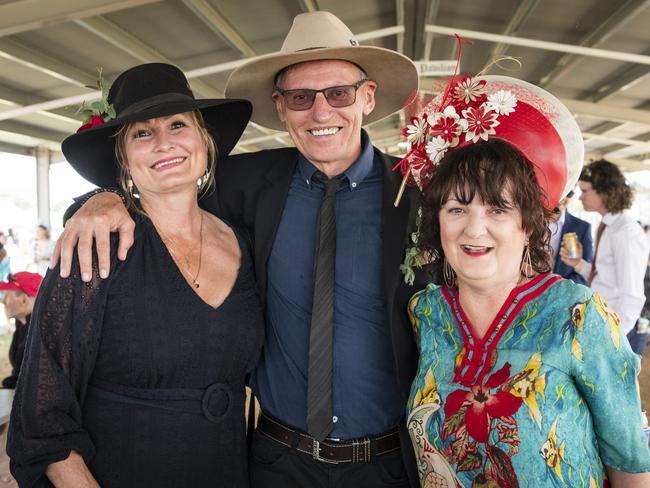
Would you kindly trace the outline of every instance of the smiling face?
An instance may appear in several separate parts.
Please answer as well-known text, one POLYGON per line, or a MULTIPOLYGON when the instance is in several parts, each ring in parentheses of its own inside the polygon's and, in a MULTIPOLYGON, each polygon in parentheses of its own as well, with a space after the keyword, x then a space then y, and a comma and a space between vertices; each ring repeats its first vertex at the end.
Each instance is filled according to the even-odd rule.
MULTIPOLYGON (((442 246, 446 259, 456 273, 459 287, 465 284, 486 289, 518 282, 520 275, 521 260, 528 238, 522 227, 522 219, 520 211, 511 205, 510 208, 487 205, 482 202, 479 196, 475 196, 469 203, 462 204, 459 197, 452 196, 443 205, 439 213, 440 237, 442 246)), ((505 200, 511 202, 509 196, 506 192, 505 200)))
POLYGON ((204 173, 208 164, 208 151, 202 137, 196 120, 190 112, 136 122, 128 126, 123 136, 124 154, 130 175, 142 198, 154 195, 175 192, 184 189, 196 191, 196 182, 204 173))
MULTIPOLYGON (((374 95, 377 84, 370 80, 358 88, 355 101, 351 106, 337 108, 330 106, 322 93, 317 94, 312 107, 308 110, 298 111, 287 108, 281 93, 275 92, 273 96, 280 120, 286 123, 287 129, 297 148, 303 156, 327 175, 332 176, 342 173, 358 158, 361 152, 361 128, 364 116, 370 114, 375 104, 374 95)), ((301 63, 287 69, 279 82, 283 90, 301 89, 305 88, 318 90, 336 86, 353 85, 363 78, 360 69, 352 63, 336 60, 324 60, 301 63)))

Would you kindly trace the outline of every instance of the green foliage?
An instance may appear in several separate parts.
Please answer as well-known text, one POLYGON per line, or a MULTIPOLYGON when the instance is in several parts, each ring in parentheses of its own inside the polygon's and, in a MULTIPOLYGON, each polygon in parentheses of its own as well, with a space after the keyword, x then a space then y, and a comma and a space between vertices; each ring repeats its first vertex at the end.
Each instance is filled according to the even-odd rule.
POLYGON ((101 91, 101 99, 88 104, 84 101, 78 111, 83 117, 83 123, 85 124, 89 123, 93 116, 98 116, 102 118, 104 122, 114 119, 117 116, 113 105, 108 103, 108 99, 109 87, 102 76, 102 68, 98 68, 98 73, 97 84, 94 86, 87 86, 88 88, 101 91))

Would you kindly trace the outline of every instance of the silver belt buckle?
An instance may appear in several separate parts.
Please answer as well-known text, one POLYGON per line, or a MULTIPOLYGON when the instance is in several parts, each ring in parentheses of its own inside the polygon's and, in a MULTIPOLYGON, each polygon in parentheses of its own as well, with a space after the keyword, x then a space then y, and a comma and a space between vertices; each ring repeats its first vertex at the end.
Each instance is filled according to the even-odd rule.
POLYGON ((320 443, 317 439, 312 439, 312 455, 313 459, 322 462, 332 464, 340 464, 336 461, 327 459, 321 457, 320 454, 321 446, 320 448, 320 443))

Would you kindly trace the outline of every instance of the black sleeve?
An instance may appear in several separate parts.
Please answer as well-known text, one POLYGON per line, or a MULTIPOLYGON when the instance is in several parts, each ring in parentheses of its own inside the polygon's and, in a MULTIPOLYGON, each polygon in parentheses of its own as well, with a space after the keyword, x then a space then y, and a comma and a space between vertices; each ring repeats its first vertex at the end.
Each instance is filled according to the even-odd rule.
MULTIPOLYGON (((92 282, 85 283, 80 280, 78 262, 73 263, 71 277, 64 279, 60 277, 58 268, 48 271, 37 297, 28 332, 25 356, 18 382, 11 414, 7 448, 11 461, 11 471, 21 487, 43 487, 52 485, 44 474, 49 464, 66 459, 72 450, 78 452, 88 464, 95 452, 93 443, 83 426, 82 411, 88 382, 93 370, 100 342, 107 291, 116 272, 105 280, 99 278, 95 256, 92 282)), ((116 240, 112 238, 111 267, 116 266, 115 248, 116 240)))
POLYGON ((2 380, 2 388, 15 389, 22 362, 24 353, 28 324, 22 324, 17 321, 15 330, 12 337, 12 341, 8 353, 8 358, 13 370, 10 375, 2 380))

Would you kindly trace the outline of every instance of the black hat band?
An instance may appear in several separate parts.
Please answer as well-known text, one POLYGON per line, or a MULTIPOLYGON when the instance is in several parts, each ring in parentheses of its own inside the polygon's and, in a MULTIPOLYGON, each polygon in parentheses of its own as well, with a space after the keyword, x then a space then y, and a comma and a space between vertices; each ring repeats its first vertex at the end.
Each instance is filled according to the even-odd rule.
POLYGON ((166 94, 157 95, 134 103, 119 112, 117 118, 129 116, 153 107, 171 102, 184 101, 197 101, 191 96, 179 93, 164 93, 166 94))

